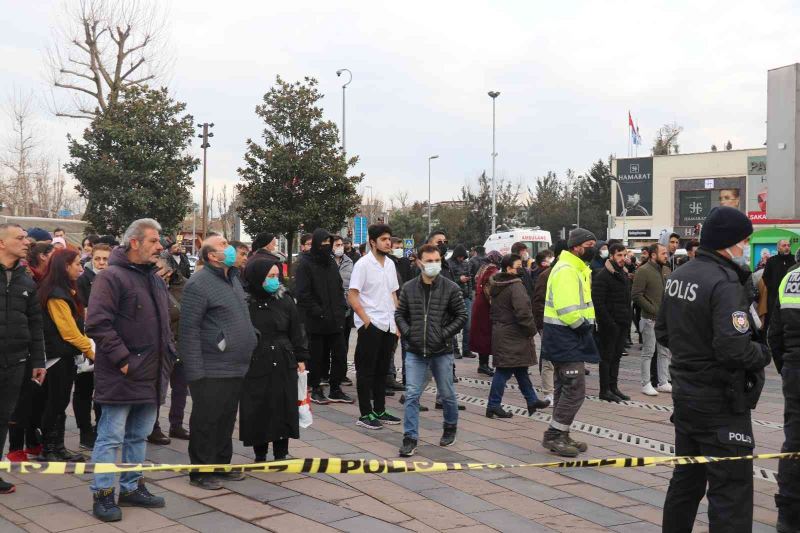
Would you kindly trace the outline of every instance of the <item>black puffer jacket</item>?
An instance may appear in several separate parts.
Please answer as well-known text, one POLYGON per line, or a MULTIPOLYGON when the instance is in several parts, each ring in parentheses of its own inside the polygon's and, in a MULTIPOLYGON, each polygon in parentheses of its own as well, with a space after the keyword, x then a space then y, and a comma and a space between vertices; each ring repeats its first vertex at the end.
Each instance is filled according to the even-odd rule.
MULTIPOLYGON (((794 308, 790 306, 782 307, 780 300, 781 295, 779 290, 776 300, 776 304, 772 310, 768 332, 768 343, 773 353, 777 367, 785 361, 796 363, 800 362, 800 309, 794 308)), ((800 280, 800 264, 789 270, 787 283, 784 289, 787 296, 796 297, 800 292, 798 288, 798 280, 800 280)))
POLYGON ((0 352, 0 368, 7 368, 26 363, 29 357, 33 368, 44 368, 43 316, 37 293, 37 286, 24 267, 18 262, 8 270, 0 264, 0 279, 5 283, 5 291, 0 291, 0 338, 2 345, 0 352))
POLYGON ((426 296, 421 275, 406 283, 401 290, 399 305, 395 315, 397 326, 411 353, 425 357, 429 357, 451 353, 453 349, 452 339, 463 327, 467 318, 467 311, 459 287, 453 282, 439 275, 434 279, 430 289, 430 296, 426 296))
POLYGON ((331 254, 330 245, 323 250, 321 243, 331 236, 326 230, 318 229, 313 232, 311 249, 307 256, 302 257, 295 272, 295 292, 302 315, 304 319, 306 331, 310 334, 332 334, 343 331, 345 321, 346 305, 342 288, 342 280, 337 266, 331 254))
POLYGON ((454 250, 453 254, 448 261, 450 269, 453 274, 453 279, 461 290, 462 296, 466 299, 470 299, 474 290, 472 273, 470 263, 466 260, 467 254, 465 247, 462 245, 457 245, 454 250), (461 280, 461 276, 465 276, 470 279, 464 284, 461 280))
POLYGON ((631 283, 624 268, 617 268, 610 260, 606 260, 604 267, 593 273, 592 288, 592 299, 599 331, 601 335, 607 333, 612 334, 619 327, 629 327, 631 319, 631 283))

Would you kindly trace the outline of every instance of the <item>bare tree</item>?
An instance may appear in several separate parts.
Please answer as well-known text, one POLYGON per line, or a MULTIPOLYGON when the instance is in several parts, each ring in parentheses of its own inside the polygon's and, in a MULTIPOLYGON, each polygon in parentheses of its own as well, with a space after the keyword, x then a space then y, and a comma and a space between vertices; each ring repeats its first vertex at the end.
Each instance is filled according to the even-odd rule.
POLYGON ((211 200, 212 210, 216 207, 217 215, 222 227, 223 236, 228 240, 233 234, 233 228, 235 220, 235 215, 234 208, 236 201, 235 188, 230 195, 226 185, 223 185, 220 191, 212 190, 211 200))
POLYGON ((666 124, 659 129, 652 149, 653 151, 653 155, 668 155, 672 153, 678 154, 679 150, 679 146, 677 140, 679 135, 683 130, 683 128, 674 123, 672 124, 666 124))
POLYGON ((53 42, 48 51, 48 60, 53 87, 69 91, 72 102, 68 109, 53 105, 56 116, 91 119, 117 101, 122 90, 127 86, 147 83, 162 74, 166 63, 163 33, 166 18, 162 8, 164 3, 153 0, 81 0, 75 3, 65 4, 65 24, 53 35, 53 42))
POLYGON ((32 93, 24 94, 15 92, 10 96, 6 106, 6 113, 11 124, 11 132, 1 162, 6 171, 2 184, 2 204, 10 208, 14 215, 23 216, 30 214, 30 206, 32 198, 32 179, 35 161, 34 152, 37 146, 37 141, 32 122, 33 104, 32 93))
POLYGON ((398 191, 390 200, 390 206, 392 210, 405 210, 408 206, 409 197, 409 193, 406 189, 402 191, 398 191))

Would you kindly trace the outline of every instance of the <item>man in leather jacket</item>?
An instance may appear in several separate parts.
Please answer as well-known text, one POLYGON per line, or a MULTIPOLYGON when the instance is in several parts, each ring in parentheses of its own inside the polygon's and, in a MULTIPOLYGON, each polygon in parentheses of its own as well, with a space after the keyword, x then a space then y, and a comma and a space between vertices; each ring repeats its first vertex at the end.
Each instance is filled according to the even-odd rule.
MULTIPOLYGON (((675 456, 716 456, 721 457, 751 455, 754 447, 750 410, 756 406, 764 380, 764 367, 770 363, 769 349, 756 338, 744 285, 750 274, 743 253, 754 227, 745 214, 734 208, 720 207, 713 209, 705 221, 695 259, 673 272, 667 281, 656 327, 657 341, 672 350, 671 373, 674 410, 672 418, 675 428, 675 456)), ((707 484, 708 514, 711 531, 752 532, 753 508, 753 461, 738 460, 725 462, 676 466, 665 501, 663 517, 663 531, 690 531, 707 484)))
POLYGON ((419 417, 419 399, 426 382, 428 370, 432 372, 443 407, 444 419, 444 432, 440 442, 440 446, 449 446, 455 442, 458 414, 453 378, 454 359, 452 338, 463 326, 468 316, 461 291, 455 283, 441 275, 443 259, 436 246, 427 243, 420 248, 418 264, 421 274, 403 286, 395 318, 399 330, 407 345, 406 363, 406 391, 404 421, 404 437, 400 455, 404 457, 411 457, 417 448, 419 417))

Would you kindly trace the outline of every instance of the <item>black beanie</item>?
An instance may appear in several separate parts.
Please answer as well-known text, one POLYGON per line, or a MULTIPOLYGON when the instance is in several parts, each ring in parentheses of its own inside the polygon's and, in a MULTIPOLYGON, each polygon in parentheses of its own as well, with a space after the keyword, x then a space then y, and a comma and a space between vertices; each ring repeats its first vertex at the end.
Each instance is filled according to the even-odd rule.
POLYGON ((740 242, 750 236, 753 232, 753 226, 751 220, 742 212, 732 207, 720 206, 711 210, 704 223, 701 230, 700 245, 705 248, 712 250, 722 250, 740 242))
POLYGON ((257 250, 263 248, 272 242, 275 237, 273 233, 263 232, 258 234, 252 244, 252 249, 257 250))
POLYGON ((576 228, 570 231, 568 241, 568 247, 570 248, 581 245, 585 242, 592 240, 597 240, 594 234, 590 231, 583 228, 576 228))

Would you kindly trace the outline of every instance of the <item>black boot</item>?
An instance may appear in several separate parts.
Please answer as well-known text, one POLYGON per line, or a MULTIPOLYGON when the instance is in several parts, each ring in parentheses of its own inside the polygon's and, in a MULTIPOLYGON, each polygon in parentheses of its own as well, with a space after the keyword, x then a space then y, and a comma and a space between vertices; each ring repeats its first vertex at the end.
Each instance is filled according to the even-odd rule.
POLYGON ((86 460, 82 454, 72 452, 65 448, 64 441, 65 443, 65 431, 66 415, 62 415, 60 419, 60 424, 59 424, 57 440, 55 446, 56 451, 61 457, 60 461, 69 462, 85 462, 86 460))
POLYGON ((550 404, 549 400, 545 400, 537 399, 532 404, 527 404, 528 412, 529 416, 532 416, 539 409, 547 408, 550 404))
POLYGON ((621 398, 616 395, 609 389, 605 389, 600 391, 599 398, 602 400, 609 402, 618 403, 622 401, 621 398))
POLYGON ((610 391, 615 395, 622 401, 626 401, 630 400, 630 396, 627 395, 623 393, 619 390, 618 385, 615 383, 610 386, 610 391))
POLYGON ((778 507, 778 517, 776 527, 776 531, 779 533, 800 533, 800 516, 796 513, 791 512, 787 507, 778 507))
POLYGON ((494 418, 495 416, 499 418, 512 418, 513 414, 504 410, 499 405, 494 407, 487 407, 485 416, 488 418, 494 418))
POLYGON ((487 364, 479 364, 477 372, 480 374, 484 374, 490 377, 494 375, 494 370, 487 364))

